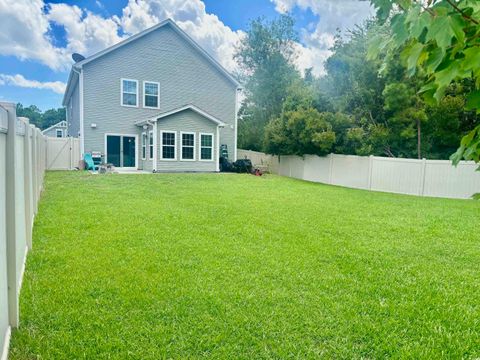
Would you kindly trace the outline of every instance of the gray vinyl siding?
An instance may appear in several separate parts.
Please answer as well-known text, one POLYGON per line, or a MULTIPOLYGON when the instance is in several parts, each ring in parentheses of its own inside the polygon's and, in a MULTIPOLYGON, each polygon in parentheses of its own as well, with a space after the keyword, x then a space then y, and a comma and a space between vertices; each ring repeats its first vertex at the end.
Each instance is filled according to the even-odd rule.
MULTIPOLYGON (((188 104, 192 104, 229 125, 221 130, 221 144, 227 144, 231 159, 233 159, 235 140, 235 108, 236 86, 221 73, 202 55, 168 25, 166 25, 85 65, 83 69, 85 151, 105 151, 105 133, 138 135, 138 142, 143 128, 133 125, 136 121, 148 119, 160 113, 171 111, 188 104), (125 107, 121 106, 121 78, 138 80, 139 101, 137 108, 125 107), (148 109, 143 107, 143 81, 160 82, 160 109, 148 109), (91 128, 92 123, 98 124, 96 129, 91 128)), ((140 152, 137 157, 139 167, 147 167, 147 163, 143 164, 140 152)), ((201 164, 198 169, 202 169, 206 166, 201 164)), ((137 148, 141 152, 141 144, 137 148)), ((183 131, 190 131, 186 127, 183 131)))
POLYGON ((68 136, 75 137, 79 137, 80 125, 80 121, 79 86, 78 81, 74 89, 67 105, 66 113, 68 126, 68 136))
POLYGON ((56 137, 56 130, 59 129, 63 130, 64 132, 64 137, 68 136, 67 135, 67 128, 62 126, 55 126, 53 127, 47 131, 46 131, 42 133, 46 136, 52 137, 56 137))
POLYGON ((157 171, 193 171, 212 172, 216 171, 216 161, 218 154, 216 134, 217 125, 211 121, 191 110, 186 110, 181 112, 159 120, 157 128, 158 143, 157 150, 157 171), (176 160, 161 160, 161 130, 166 131, 176 131, 176 160), (196 161, 181 161, 181 132, 195 132, 195 145, 196 161), (213 161, 198 161, 200 157, 200 146, 199 148, 200 133, 210 133, 214 135, 214 154, 213 161))

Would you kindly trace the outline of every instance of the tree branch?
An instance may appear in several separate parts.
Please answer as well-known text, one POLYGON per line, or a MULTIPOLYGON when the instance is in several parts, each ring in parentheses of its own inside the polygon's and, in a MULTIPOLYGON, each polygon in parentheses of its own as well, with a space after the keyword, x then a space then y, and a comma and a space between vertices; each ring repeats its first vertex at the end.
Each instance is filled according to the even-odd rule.
POLYGON ((471 17, 463 12, 463 10, 458 7, 452 0, 446 0, 454 9, 462 15, 462 17, 472 22, 477 25, 479 25, 480 23, 476 20, 471 17))

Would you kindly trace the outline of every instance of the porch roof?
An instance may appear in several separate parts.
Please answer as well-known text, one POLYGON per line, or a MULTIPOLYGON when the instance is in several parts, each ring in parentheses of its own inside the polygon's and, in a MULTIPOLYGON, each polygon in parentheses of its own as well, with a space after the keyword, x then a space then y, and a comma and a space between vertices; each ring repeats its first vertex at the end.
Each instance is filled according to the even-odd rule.
POLYGON ((161 113, 151 118, 142 120, 135 122, 136 126, 150 125, 155 122, 172 115, 184 111, 189 110, 193 111, 197 113, 216 124, 220 127, 224 127, 227 125, 217 118, 200 109, 191 103, 187 105, 183 106, 167 112, 161 113))

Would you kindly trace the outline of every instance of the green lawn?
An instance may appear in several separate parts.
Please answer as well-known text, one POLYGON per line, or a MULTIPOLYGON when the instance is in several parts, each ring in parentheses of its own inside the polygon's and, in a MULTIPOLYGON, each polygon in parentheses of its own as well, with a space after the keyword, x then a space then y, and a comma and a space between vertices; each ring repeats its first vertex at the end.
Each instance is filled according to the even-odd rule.
POLYGON ((34 230, 34 250, 29 254, 21 298, 21 328, 13 333, 10 359, 38 359, 281 358, 480 358, 480 202, 426 198, 352 190, 273 176, 203 174, 95 176, 76 172, 51 172, 46 175, 46 184, 34 230))

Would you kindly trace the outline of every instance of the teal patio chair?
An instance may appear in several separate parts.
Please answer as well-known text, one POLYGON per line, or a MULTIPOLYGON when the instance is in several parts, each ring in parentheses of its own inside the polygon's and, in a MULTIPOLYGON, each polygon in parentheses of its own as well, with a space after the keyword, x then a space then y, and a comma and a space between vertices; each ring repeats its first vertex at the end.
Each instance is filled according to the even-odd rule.
POLYGON ((95 165, 93 160, 92 155, 91 153, 85 153, 84 155, 84 159, 86 166, 86 170, 91 170, 96 171, 98 170, 98 166, 95 165))

